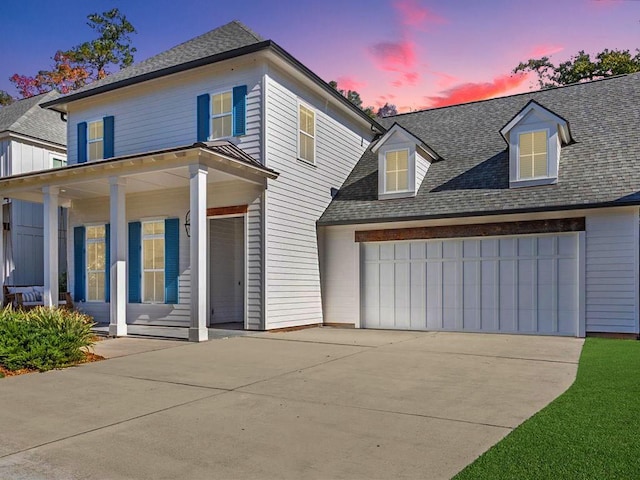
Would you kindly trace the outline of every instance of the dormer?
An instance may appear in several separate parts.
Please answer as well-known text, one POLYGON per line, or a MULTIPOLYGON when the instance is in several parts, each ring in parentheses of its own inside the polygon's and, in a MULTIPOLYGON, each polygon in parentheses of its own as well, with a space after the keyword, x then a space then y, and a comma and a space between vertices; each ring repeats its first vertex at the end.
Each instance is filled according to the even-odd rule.
POLYGON ((432 162, 439 159, 437 153, 417 137, 396 122, 377 142, 372 148, 372 152, 378 154, 378 199, 387 199, 411 197, 415 196, 432 162))
POLYGON ((530 101, 500 132, 508 144, 509 158, 509 182, 511 188, 554 184, 558 182, 558 173, 561 148, 571 142, 571 135, 568 122, 564 119, 535 101, 530 101))

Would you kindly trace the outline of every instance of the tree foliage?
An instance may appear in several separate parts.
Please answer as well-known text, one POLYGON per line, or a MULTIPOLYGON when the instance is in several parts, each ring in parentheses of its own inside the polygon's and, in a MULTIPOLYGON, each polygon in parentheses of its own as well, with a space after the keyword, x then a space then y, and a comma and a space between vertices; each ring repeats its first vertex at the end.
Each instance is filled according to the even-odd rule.
POLYGON ((640 71, 640 50, 636 50, 635 56, 628 50, 610 50, 606 49, 598 53, 593 60, 589 54, 582 50, 568 60, 556 65, 546 56, 520 63, 513 71, 513 73, 524 72, 532 72, 537 75, 540 88, 547 88, 574 83, 594 80, 616 75, 632 73, 640 71))
POLYGON ((13 103, 14 99, 9 93, 3 90, 0 90, 0 106, 5 106, 9 105, 13 103))
POLYGON ((66 51, 58 50, 53 57, 54 64, 50 70, 41 70, 34 76, 15 74, 9 79, 16 87, 20 95, 24 98, 56 89, 63 93, 67 93, 108 75, 110 66, 125 67, 133 63, 135 50, 131 45, 130 34, 136 33, 135 28, 118 9, 115 8, 101 14, 94 13, 87 16, 88 20, 87 25, 98 33, 98 38, 80 44, 66 51))
POLYGON ((385 105, 379 108, 377 114, 376 112, 376 116, 382 118, 390 116, 397 115, 398 113, 396 105, 392 104, 389 104, 388 101, 385 105))
POLYGON ((375 117, 374 106, 368 106, 363 108, 363 102, 358 92, 354 90, 348 90, 340 89, 336 81, 333 80, 329 82, 330 86, 336 90, 345 97, 352 103, 357 107, 362 110, 368 115, 373 118, 375 117))

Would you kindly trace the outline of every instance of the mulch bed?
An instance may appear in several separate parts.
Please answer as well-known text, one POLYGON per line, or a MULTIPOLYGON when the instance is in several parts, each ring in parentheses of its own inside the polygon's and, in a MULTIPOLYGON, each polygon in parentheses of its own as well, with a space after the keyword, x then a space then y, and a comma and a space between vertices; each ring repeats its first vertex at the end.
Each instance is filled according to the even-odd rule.
MULTIPOLYGON (((8 377, 38 372, 38 369, 29 369, 9 370, 0 364, 0 378, 4 377, 8 377)), ((78 364, 88 363, 100 361, 106 358, 91 352, 84 352, 85 358, 80 362, 78 364)))

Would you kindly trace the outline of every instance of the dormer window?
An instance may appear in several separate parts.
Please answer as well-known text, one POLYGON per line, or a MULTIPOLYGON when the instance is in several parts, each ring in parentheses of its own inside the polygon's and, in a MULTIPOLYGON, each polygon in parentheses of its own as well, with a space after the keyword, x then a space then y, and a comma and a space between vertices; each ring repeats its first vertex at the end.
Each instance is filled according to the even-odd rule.
POLYGON ((548 177, 548 134, 547 130, 539 130, 533 132, 519 133, 518 147, 519 151, 518 162, 519 169, 518 176, 519 180, 527 180, 537 178, 548 177))
POLYGON ((394 124, 372 147, 372 152, 378 154, 378 196, 379 200, 412 197, 416 195, 431 163, 441 158, 420 139, 398 124, 394 124))
POLYGON ((387 151, 385 154, 385 193, 405 191, 409 189, 409 149, 401 149, 403 150, 387 151))
POLYGON ((561 147, 570 143, 571 137, 568 123, 562 118, 536 102, 530 101, 500 132, 508 143, 509 161, 509 180, 511 188, 553 184, 558 182, 559 163, 561 147))

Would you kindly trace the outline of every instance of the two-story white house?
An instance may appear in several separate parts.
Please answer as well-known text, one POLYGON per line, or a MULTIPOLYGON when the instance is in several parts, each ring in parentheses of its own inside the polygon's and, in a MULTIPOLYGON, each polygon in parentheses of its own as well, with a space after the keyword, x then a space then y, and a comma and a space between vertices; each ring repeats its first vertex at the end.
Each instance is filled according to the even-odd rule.
MULTIPOLYGON (((58 94, 54 92, 16 101, 10 105, 0 108, 0 177, 19 175, 28 172, 62 167, 66 165, 66 125, 59 113, 40 108, 40 104, 57 98, 58 94)), ((17 200, 6 199, 3 204, 3 250, 4 276, 3 280, 5 285, 43 285, 43 215, 42 204, 17 200)), ((66 246, 66 215, 60 210, 60 226, 59 239, 61 245, 66 246)), ((66 272, 66 249, 60 249, 59 263, 61 272, 66 272)))
POLYGON ((381 127, 276 44, 262 38, 238 22, 232 22, 63 97, 46 102, 43 106, 64 114, 68 123, 68 165, 60 170, 12 176, 0 186, 2 196, 43 202, 45 214, 45 303, 55 305, 58 272, 56 231, 58 206, 69 207, 69 285, 77 306, 100 322, 109 322, 112 335, 126 335, 128 324, 188 327, 190 340, 206 340, 208 325, 240 322, 245 329, 270 329, 323 323, 316 221, 332 199, 332 189, 340 186, 381 127))
POLYGON ((109 325, 111 335, 127 335, 127 325, 185 326, 192 341, 206 340, 209 326, 233 323, 254 331, 321 324, 374 328, 584 336, 595 332, 638 337, 640 330, 640 147, 637 137, 639 126, 640 74, 621 75, 604 80, 396 116, 375 122, 275 43, 263 39, 238 22, 232 22, 72 93, 42 105, 67 116, 68 166, 55 170, 24 173, 0 179, 0 196, 44 203, 44 279, 46 303, 55 306, 57 296, 58 206, 69 207, 68 237, 69 281, 77 307, 109 325))

